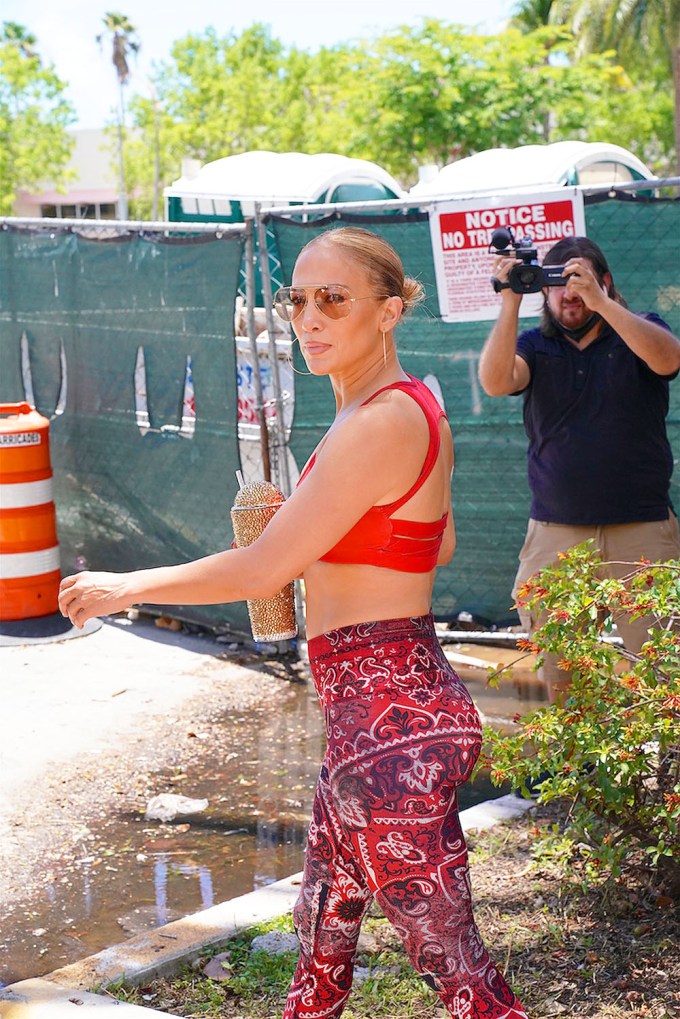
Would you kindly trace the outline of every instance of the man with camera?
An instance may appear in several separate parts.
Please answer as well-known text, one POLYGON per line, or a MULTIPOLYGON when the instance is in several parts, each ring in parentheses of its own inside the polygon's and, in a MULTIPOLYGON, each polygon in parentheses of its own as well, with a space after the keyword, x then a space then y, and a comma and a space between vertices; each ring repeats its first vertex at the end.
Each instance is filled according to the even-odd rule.
MULTIPOLYGON (((625 563, 645 558, 655 561, 680 557, 680 534, 669 496, 673 460, 665 425, 669 399, 669 383, 680 371, 680 341, 655 313, 633 314, 615 288, 603 251, 587 237, 568 237, 554 244, 539 267, 529 241, 516 243, 508 231, 496 231, 509 235, 509 239, 493 236, 492 247, 506 249, 496 252, 491 283, 502 299, 499 315, 481 353, 478 378, 489 396, 524 395, 524 425, 528 436, 528 477, 531 494, 530 518, 513 592, 535 572, 557 561, 558 553, 592 537, 603 561, 625 563), (543 289, 544 302, 540 326, 517 334, 522 295, 543 289)), ((545 680, 550 703, 558 702, 572 679, 547 655, 539 674, 545 680)), ((626 648, 636 653, 647 638, 648 618, 619 627, 626 648)), ((521 623, 530 633, 541 625, 541 620, 520 611, 521 623)))

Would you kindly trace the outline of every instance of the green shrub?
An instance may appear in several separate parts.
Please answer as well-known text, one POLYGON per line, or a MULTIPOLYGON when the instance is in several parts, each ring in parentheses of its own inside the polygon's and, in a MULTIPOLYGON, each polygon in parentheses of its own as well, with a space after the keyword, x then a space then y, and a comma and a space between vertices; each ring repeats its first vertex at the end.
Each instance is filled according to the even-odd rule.
POLYGON ((645 858, 676 891, 680 884, 680 633, 672 627, 680 628, 680 561, 629 563, 630 569, 621 579, 602 579, 599 560, 588 541, 563 554, 555 568, 544 569, 524 585, 517 601, 548 616, 531 640, 517 642, 524 654, 552 653, 560 657, 560 666, 572 673, 572 685, 562 705, 546 706, 518 719, 518 730, 509 736, 487 727, 485 749, 480 765, 489 766, 494 784, 511 781, 518 787, 548 773, 538 790, 541 802, 564 798, 569 804, 566 823, 539 835, 539 850, 580 870, 587 882, 621 874, 624 865, 645 858), (638 618, 649 615, 653 620, 647 641, 637 656, 616 645, 610 637, 614 622, 623 617, 638 618))

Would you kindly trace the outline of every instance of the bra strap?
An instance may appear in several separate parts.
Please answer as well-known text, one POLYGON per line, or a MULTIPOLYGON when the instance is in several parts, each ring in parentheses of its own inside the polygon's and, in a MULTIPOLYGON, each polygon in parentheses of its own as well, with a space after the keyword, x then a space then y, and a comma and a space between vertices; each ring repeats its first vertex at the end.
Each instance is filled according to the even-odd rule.
POLYGON ((380 510, 388 515, 403 506, 422 486, 429 476, 436 462, 440 446, 439 422, 445 413, 432 393, 426 385, 409 374, 409 382, 397 382, 384 387, 373 394, 361 405, 365 406, 385 391, 397 389, 406 393, 416 402, 423 412, 426 418, 430 435, 430 440, 426 457, 418 477, 410 489, 401 497, 392 503, 379 505, 380 510), (437 408, 436 412, 433 403, 437 408))

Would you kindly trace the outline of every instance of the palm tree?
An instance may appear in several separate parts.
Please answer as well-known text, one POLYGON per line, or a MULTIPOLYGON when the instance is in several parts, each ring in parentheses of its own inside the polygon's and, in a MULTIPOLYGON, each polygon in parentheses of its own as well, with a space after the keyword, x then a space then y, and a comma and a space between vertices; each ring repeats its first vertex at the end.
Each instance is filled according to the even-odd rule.
POLYGON ((104 31, 95 38, 100 46, 105 37, 110 38, 112 44, 111 59, 116 71, 119 89, 118 130, 119 192, 118 211, 118 219, 125 220, 128 216, 128 201, 125 184, 124 167, 124 144, 125 110, 124 87, 129 77, 130 73, 127 57, 129 53, 136 53, 141 47, 136 35, 137 30, 126 15, 114 11, 104 14, 104 31))
POLYGON ((529 32, 551 23, 551 15, 555 0, 522 0, 514 9, 510 22, 510 26, 518 29, 524 33, 529 32))
POLYGON ((37 42, 36 36, 29 32, 21 25, 15 22, 9 21, 3 22, 0 34, 0 42, 10 44, 16 46, 23 56, 29 58, 38 58, 35 49, 37 42))
POLYGON ((560 24, 571 18, 575 34, 581 37, 586 48, 596 52, 609 47, 616 48, 622 57, 630 56, 639 61, 641 54, 661 54, 672 76, 675 100, 674 124, 676 172, 680 177, 680 0, 555 0, 550 17, 560 24))
MULTIPOLYGON (((525 35, 555 22, 552 16, 556 0, 520 0, 515 7, 509 22, 509 27, 517 29, 525 35)), ((543 138, 547 144, 550 140, 553 125, 553 117, 550 110, 546 110, 543 116, 543 138)), ((549 64, 550 60, 549 52, 546 52, 545 65, 549 64)))

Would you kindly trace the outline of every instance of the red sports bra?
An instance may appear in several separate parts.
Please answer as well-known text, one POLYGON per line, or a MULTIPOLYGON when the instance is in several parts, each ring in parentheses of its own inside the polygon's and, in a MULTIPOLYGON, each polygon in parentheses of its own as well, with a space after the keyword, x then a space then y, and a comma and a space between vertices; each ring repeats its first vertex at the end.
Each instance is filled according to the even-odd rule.
MULTIPOLYGON (((409 375, 409 381, 398 382, 382 388, 366 400, 362 406, 368 404, 382 392, 397 389, 407 393, 418 403, 426 417, 430 434, 430 439, 426 457, 419 476, 413 486, 399 499, 391 503, 371 507, 337 544, 320 558, 323 562, 372 565, 405 572, 430 572, 436 565, 448 516, 445 512, 440 519, 430 522, 421 522, 394 518, 390 515, 407 502, 422 486, 434 467, 440 448, 439 421, 445 414, 434 395, 424 383, 409 375)), ((302 482, 314 465, 317 457, 314 453, 303 470, 298 483, 302 482)))

